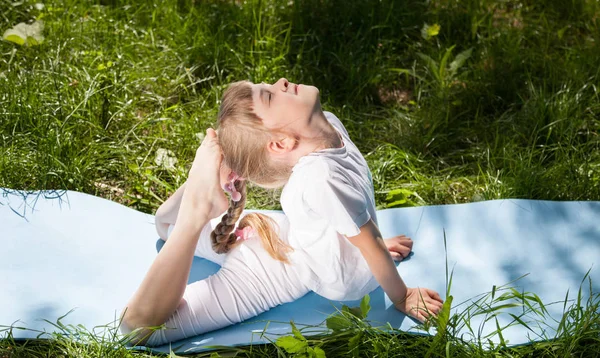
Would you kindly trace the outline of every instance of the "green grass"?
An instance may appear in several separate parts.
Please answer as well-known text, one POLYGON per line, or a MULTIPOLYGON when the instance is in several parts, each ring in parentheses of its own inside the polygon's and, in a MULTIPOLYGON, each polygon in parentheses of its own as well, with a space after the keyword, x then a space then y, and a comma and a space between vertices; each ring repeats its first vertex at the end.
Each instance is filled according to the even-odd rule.
MULTIPOLYGON (((41 11, 30 1, 16 2, 0 0, 0 33, 21 22, 43 19, 45 42, 36 46, 20 46, 0 41, 0 187, 24 190, 70 189, 104 197, 150 214, 184 181, 200 141, 198 135, 214 124, 220 97, 227 84, 234 80, 273 81, 283 76, 297 83, 312 83, 321 89, 323 106, 341 118, 372 169, 378 207, 461 203, 502 197, 556 200, 600 200, 600 103, 598 89, 600 77, 600 4, 593 0, 497 0, 365 1, 315 0, 280 1, 172 0, 159 1, 69 0, 47 2, 41 11), (156 163, 158 149, 169 150, 178 161, 172 166, 156 163), (425 25, 440 25, 439 33, 426 36, 425 25)), ((477 347, 450 336, 438 340, 425 337, 388 336, 367 328, 361 340, 361 356, 407 354, 414 356, 431 355, 567 356, 592 356, 598 352, 598 295, 567 315, 570 323, 558 340, 510 349, 477 347)), ((97 356, 106 343, 90 344, 84 347, 60 335, 56 340, 13 344, 5 339, 0 345, 0 355, 27 356, 28 349, 40 356, 97 356)), ((279 209, 277 194, 253 188, 249 195, 249 208, 279 209)), ((333 334, 322 340, 328 356, 346 356, 348 341, 333 334)), ((273 355, 274 346, 245 348, 239 356, 273 355)))

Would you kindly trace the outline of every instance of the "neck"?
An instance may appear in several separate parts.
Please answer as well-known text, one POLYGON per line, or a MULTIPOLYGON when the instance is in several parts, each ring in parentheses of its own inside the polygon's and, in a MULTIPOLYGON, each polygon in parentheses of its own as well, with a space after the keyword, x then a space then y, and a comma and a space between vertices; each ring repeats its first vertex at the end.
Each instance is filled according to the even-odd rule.
POLYGON ((297 138, 298 142, 297 146, 289 154, 290 163, 288 164, 294 165, 298 162, 300 158, 314 152, 324 149, 341 147, 343 143, 338 133, 335 129, 329 122, 322 111, 318 110, 313 116, 308 126, 301 136, 297 138))

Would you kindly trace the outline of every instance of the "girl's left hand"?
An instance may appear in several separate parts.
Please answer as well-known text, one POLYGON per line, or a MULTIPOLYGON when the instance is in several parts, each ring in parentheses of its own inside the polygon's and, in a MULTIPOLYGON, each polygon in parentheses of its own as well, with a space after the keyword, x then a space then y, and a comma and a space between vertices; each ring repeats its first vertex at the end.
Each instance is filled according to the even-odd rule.
POLYGON ((215 218, 224 213, 228 208, 229 204, 224 192, 220 184, 220 176, 222 157, 222 153, 218 141, 216 132, 211 128, 209 128, 203 142, 197 150, 196 155, 188 176, 184 196, 187 196, 190 203, 195 210, 202 210, 210 218, 215 218))

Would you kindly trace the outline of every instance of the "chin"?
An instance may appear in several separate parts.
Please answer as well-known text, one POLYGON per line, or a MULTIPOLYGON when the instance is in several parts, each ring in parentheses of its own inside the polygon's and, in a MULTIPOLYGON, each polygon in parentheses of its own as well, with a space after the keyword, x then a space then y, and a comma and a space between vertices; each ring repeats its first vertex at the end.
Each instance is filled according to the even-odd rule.
POLYGON ((301 89, 302 90, 303 90, 310 96, 306 96, 317 102, 319 102, 319 98, 320 92, 318 88, 313 86, 305 86, 303 85, 301 89))
POLYGON ((317 95, 318 93, 319 95, 320 91, 317 87, 313 86, 307 86, 309 87, 315 91, 317 95))

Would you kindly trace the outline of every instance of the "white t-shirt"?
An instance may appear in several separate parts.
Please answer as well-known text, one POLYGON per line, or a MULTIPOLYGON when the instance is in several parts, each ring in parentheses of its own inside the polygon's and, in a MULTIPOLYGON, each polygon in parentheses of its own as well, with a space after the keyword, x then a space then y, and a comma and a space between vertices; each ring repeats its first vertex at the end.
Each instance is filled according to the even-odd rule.
POLYGON ((318 294, 332 300, 353 300, 358 299, 375 289, 378 285, 360 251, 345 236, 351 237, 360 234, 360 228, 371 219, 377 224, 372 177, 366 161, 349 136, 341 121, 332 113, 324 112, 326 117, 340 134, 344 144, 341 148, 330 148, 314 152, 300 158, 281 194, 281 206, 289 221, 289 232, 288 241, 295 251, 289 256, 303 283, 318 294))

